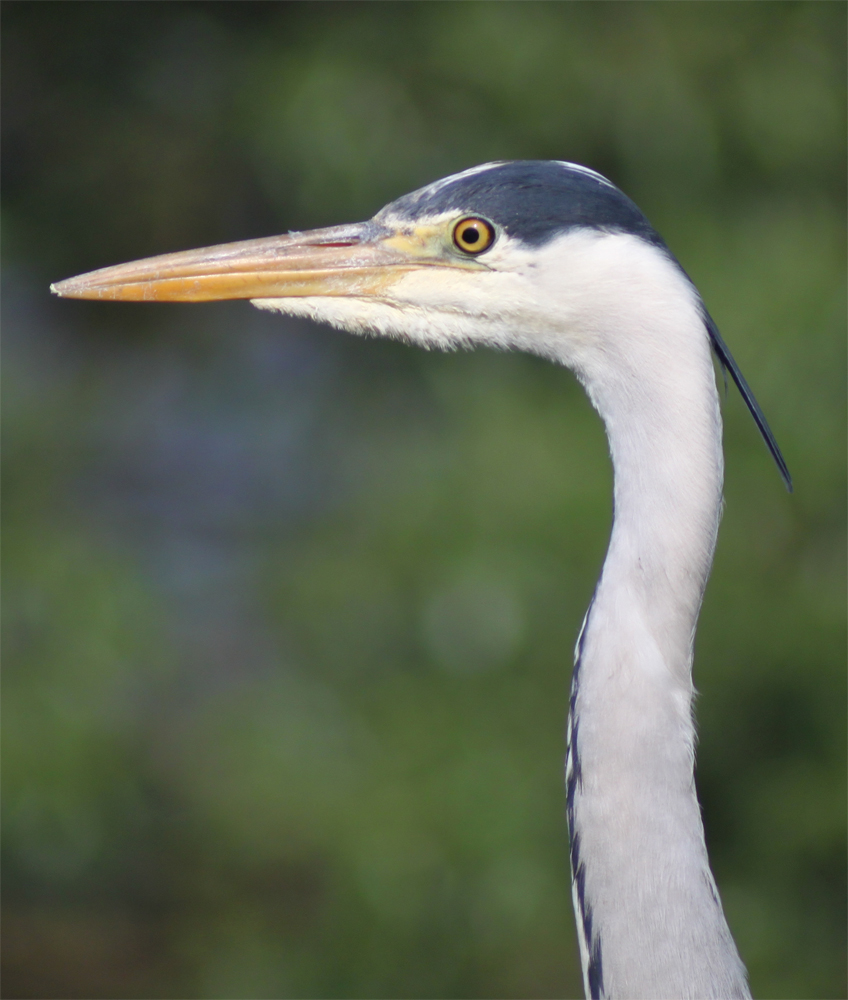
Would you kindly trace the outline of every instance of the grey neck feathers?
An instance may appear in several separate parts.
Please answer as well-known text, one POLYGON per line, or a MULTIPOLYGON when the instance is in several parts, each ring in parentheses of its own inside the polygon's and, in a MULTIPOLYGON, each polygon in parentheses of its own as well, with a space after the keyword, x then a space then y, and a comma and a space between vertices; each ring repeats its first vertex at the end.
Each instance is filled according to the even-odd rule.
POLYGON ((714 548, 721 505, 721 424, 706 331, 693 309, 690 330, 677 331, 672 371, 662 330, 653 342, 639 335, 621 357, 575 366, 607 428, 615 476, 614 524, 608 553, 577 649, 569 725, 567 787, 575 904, 588 997, 630 998, 749 998, 745 972, 728 929, 709 867, 693 778, 694 732, 691 716, 693 636, 714 548), (655 351, 652 364, 638 357, 639 379, 631 378, 634 352, 655 351))

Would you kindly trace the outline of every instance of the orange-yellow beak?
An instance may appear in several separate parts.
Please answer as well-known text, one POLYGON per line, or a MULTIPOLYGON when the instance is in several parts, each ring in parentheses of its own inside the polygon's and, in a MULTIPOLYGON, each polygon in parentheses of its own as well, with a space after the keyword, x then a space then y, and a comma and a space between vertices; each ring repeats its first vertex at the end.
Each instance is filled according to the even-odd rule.
POLYGON ((154 257, 94 271, 53 284, 50 289, 61 297, 131 301, 170 301, 193 302, 229 299, 260 299, 297 296, 348 296, 379 297, 382 291, 409 272, 425 266, 469 266, 444 253, 444 244, 433 227, 413 227, 402 232, 373 221, 222 245, 154 257))

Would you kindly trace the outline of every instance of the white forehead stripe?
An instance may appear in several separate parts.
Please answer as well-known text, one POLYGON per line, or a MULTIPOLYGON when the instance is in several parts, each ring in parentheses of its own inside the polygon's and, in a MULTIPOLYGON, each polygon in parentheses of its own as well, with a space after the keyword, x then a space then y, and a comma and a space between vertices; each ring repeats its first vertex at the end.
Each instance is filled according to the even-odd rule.
MULTIPOLYGON (((494 161, 467 169, 436 181, 407 196, 417 202, 435 195, 444 188, 471 177, 497 168, 505 165, 509 161, 494 161)), ((554 161, 568 170, 587 176, 613 190, 617 190, 614 184, 598 172, 582 165, 566 161, 554 161)))
POLYGON ((589 168, 582 165, 573 163, 566 161, 556 161, 570 170, 581 173, 594 179, 613 189, 617 190, 612 182, 599 173, 589 168))
POLYGON ((456 182, 475 175, 498 167, 502 165, 504 161, 494 161, 467 169, 463 171, 438 180, 410 195, 417 201, 435 194, 443 188, 456 182))

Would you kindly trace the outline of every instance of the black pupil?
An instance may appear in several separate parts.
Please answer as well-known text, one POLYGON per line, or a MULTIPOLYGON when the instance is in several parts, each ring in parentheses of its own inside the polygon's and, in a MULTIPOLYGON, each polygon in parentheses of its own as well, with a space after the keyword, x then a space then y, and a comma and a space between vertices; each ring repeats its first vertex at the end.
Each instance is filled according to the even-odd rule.
POLYGON ((481 237, 479 230, 473 226, 469 226, 463 230, 462 237, 466 243, 473 244, 477 242, 481 237))

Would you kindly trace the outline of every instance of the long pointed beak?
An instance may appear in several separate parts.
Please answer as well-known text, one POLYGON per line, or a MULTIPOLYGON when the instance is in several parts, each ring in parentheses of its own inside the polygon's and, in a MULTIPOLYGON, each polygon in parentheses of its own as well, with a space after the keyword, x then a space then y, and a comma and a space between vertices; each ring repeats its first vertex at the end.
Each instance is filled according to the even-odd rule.
POLYGON ((458 266, 437 252, 423 230, 400 233, 373 221, 222 245, 159 256, 89 272, 51 285, 51 292, 62 297, 130 301, 176 301, 187 302, 303 296, 375 296, 405 275, 424 266, 458 266))

